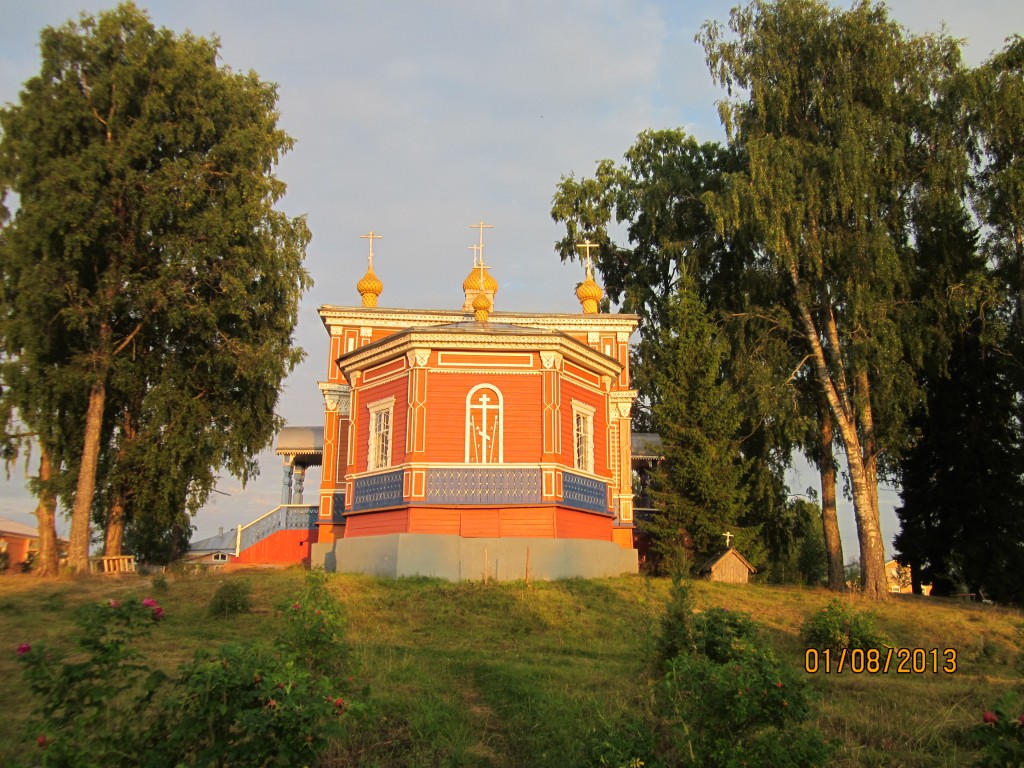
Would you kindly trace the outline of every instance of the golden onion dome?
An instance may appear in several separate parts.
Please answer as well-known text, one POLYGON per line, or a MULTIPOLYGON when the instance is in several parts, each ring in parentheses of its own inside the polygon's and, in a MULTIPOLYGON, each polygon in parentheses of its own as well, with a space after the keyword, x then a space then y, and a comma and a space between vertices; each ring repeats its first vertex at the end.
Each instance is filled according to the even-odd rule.
POLYGON ((383 284, 374 272, 371 265, 362 279, 358 282, 356 287, 362 298, 363 307, 376 307, 378 297, 383 290, 383 284))
POLYGON ((593 314, 597 313, 598 303, 603 296, 603 291, 593 278, 592 272, 588 269, 585 281, 580 284, 576 291, 576 296, 581 303, 584 314, 593 314))
POLYGON ((474 311, 474 317, 477 322, 486 322, 492 307, 492 302, 485 292, 479 292, 472 304, 474 311))
POLYGON ((483 273, 483 290, 492 294, 498 293, 498 283, 494 277, 489 273, 489 268, 485 266, 481 269, 479 266, 475 266, 463 282, 463 292, 476 291, 481 290, 480 281, 481 270, 483 273))

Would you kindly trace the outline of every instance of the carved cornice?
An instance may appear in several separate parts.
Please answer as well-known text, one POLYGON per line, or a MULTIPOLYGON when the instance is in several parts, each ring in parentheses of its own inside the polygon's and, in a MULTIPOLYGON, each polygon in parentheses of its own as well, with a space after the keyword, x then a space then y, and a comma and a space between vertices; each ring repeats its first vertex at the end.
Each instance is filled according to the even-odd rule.
MULTIPOLYGON (((321 319, 327 328, 340 325, 351 326, 364 326, 368 323, 375 327, 402 329, 414 326, 447 324, 473 320, 472 312, 457 310, 422 310, 370 308, 330 305, 322 305, 318 310, 321 319)), ((563 331, 569 333, 584 333, 592 331, 603 333, 624 333, 626 341, 636 329, 639 322, 639 316, 631 314, 524 313, 497 311, 490 314, 490 322, 563 331)))
POLYGON ((406 354, 409 366, 410 367, 425 367, 429 361, 431 350, 429 349, 414 349, 408 351, 406 354))
POLYGON ((638 394, 638 390, 621 390, 609 393, 609 398, 613 413, 621 419, 629 419, 631 415, 631 408, 638 394))
POLYGON ((464 333, 430 329, 423 329, 404 332, 346 354, 338 362, 346 378, 354 382, 353 376, 356 372, 382 363, 411 351, 424 348, 448 350, 528 350, 559 355, 610 379, 618 378, 623 366, 615 360, 565 335, 552 335, 539 328, 536 335, 526 332, 518 334, 478 332, 464 333))
POLYGON ((325 382, 318 382, 318 387, 322 393, 327 411, 332 412, 338 411, 342 416, 348 416, 350 413, 351 389, 348 384, 340 384, 325 382))
POLYGON ((540 356, 542 363, 544 369, 560 369, 562 362, 562 355, 556 352, 548 351, 541 351, 540 356))

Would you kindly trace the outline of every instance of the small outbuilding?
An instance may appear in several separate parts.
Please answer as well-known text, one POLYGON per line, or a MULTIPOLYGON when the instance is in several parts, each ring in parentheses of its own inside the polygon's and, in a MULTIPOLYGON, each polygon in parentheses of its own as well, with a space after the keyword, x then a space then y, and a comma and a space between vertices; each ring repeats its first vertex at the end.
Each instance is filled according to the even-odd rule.
POLYGON ((732 546, 712 558, 700 569, 699 576, 714 581, 730 583, 748 583, 750 575, 757 570, 732 546))

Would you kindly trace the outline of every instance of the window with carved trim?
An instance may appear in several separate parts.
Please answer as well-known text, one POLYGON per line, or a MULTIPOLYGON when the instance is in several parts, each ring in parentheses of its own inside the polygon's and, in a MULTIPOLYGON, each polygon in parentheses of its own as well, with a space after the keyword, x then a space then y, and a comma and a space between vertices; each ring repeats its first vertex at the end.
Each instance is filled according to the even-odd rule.
POLYGON ((496 387, 487 384, 474 387, 466 397, 466 426, 465 463, 503 463, 503 395, 496 387))
POLYGON ((572 406, 574 425, 574 465, 576 469, 592 474, 594 470, 594 415, 597 409, 573 399, 572 406))
POLYGON ((391 466, 392 427, 395 398, 391 397, 384 400, 371 403, 367 406, 369 422, 369 439, 367 465, 367 470, 371 471, 391 466))

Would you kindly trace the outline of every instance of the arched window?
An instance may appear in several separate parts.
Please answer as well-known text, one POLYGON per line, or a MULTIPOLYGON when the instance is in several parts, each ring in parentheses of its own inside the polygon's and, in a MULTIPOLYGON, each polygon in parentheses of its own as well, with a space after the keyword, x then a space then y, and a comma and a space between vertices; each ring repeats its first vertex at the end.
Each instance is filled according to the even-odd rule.
POLYGON ((490 385, 483 384, 475 387, 468 394, 466 400, 466 426, 465 463, 503 463, 503 398, 500 390, 490 385))

